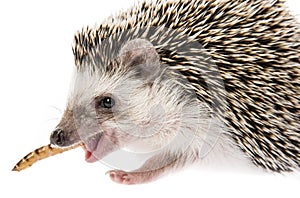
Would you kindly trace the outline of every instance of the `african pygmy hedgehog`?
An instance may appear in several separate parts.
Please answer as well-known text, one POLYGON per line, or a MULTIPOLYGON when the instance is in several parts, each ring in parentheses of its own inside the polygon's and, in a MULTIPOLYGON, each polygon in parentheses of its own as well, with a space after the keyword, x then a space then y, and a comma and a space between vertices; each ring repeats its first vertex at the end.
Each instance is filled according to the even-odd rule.
POLYGON ((126 148, 127 153, 142 154, 151 154, 141 167, 132 171, 117 170, 109 171, 110 178, 117 182, 128 184, 148 182, 171 170, 180 168, 187 164, 203 160, 218 152, 242 153, 243 158, 264 169, 277 172, 298 170, 300 166, 300 38, 299 25, 286 9, 283 0, 190 0, 144 2, 127 11, 111 17, 95 28, 85 28, 75 35, 73 51, 75 57, 76 73, 73 80, 73 85, 66 109, 61 121, 51 135, 51 143, 59 148, 83 143, 86 151, 86 161, 91 162, 97 161, 116 150, 126 148))

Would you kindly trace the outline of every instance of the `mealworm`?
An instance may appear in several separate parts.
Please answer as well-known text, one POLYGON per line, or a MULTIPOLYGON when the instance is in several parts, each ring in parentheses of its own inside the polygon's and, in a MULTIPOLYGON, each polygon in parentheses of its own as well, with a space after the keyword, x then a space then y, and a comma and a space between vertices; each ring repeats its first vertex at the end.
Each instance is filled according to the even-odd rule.
POLYGON ((76 144, 76 145, 64 148, 59 148, 53 147, 49 144, 50 145, 43 146, 31 152, 24 157, 16 164, 12 170, 13 171, 20 171, 25 169, 29 167, 33 164, 38 161, 49 157, 75 148, 83 144, 76 144))

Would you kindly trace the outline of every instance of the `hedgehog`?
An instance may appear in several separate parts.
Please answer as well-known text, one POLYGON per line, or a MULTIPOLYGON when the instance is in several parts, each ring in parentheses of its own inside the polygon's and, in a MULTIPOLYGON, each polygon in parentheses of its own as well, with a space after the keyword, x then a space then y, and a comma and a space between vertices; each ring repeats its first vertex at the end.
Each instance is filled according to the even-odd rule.
POLYGON ((132 170, 119 166, 114 170, 108 171, 110 178, 117 183, 126 184, 138 184, 152 181, 174 170, 214 157, 219 153, 236 156, 250 165, 269 172, 289 172, 299 170, 300 164, 300 34, 298 21, 289 13, 284 0, 190 0, 167 0, 163 1, 154 0, 138 3, 130 9, 109 17, 97 27, 85 27, 74 36, 73 50, 75 65, 75 71, 65 112, 50 137, 51 145, 58 148, 66 148, 79 144, 84 144, 86 162, 102 161, 108 155, 122 149, 125 156, 117 160, 133 163, 128 156, 146 156, 140 166, 132 170))

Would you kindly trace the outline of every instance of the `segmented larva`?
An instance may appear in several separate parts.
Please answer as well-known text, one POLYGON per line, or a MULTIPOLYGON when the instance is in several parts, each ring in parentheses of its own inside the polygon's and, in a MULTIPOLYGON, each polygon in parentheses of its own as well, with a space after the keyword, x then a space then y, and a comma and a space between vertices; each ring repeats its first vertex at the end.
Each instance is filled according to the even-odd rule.
POLYGON ((81 144, 79 144, 72 146, 64 148, 59 148, 53 147, 49 144, 50 145, 43 146, 31 152, 24 157, 16 164, 12 170, 13 171, 20 171, 25 169, 29 167, 33 164, 38 161, 49 157, 75 148, 81 146, 81 144))

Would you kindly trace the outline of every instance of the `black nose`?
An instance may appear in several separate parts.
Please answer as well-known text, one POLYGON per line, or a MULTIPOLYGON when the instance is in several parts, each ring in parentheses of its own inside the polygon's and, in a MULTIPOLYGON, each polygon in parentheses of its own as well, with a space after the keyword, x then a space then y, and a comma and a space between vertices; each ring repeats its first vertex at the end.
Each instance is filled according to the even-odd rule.
POLYGON ((52 145, 53 144, 59 146, 63 146, 65 142, 64 132, 63 130, 58 128, 59 129, 54 130, 51 135, 50 140, 52 145))

